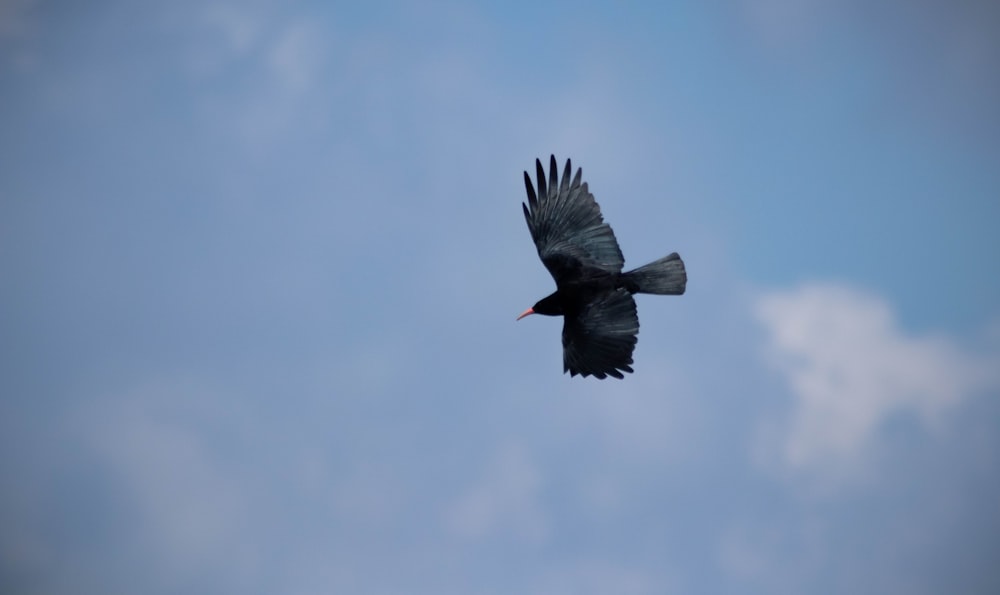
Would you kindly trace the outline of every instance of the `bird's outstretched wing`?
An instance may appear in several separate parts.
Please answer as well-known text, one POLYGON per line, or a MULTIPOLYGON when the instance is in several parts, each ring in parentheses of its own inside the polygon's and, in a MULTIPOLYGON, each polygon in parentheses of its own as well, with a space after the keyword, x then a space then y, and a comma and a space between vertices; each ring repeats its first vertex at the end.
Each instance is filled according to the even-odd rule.
POLYGON ((584 305, 579 312, 568 314, 564 317, 563 340, 564 371, 570 372, 571 376, 579 374, 585 377, 589 375, 602 379, 609 375, 622 380, 624 372, 632 373, 632 354, 637 341, 639 326, 635 301, 630 293, 623 287, 602 293, 584 305))
POLYGON ((551 155, 548 182, 541 161, 536 159, 537 195, 528 172, 524 172, 528 203, 522 203, 528 227, 542 261, 559 285, 564 280, 573 279, 583 269, 591 268, 611 273, 621 273, 624 259, 612 229, 604 221, 598 205, 585 182, 581 184, 582 170, 578 169, 571 182, 571 163, 568 159, 560 182, 555 157, 551 155))

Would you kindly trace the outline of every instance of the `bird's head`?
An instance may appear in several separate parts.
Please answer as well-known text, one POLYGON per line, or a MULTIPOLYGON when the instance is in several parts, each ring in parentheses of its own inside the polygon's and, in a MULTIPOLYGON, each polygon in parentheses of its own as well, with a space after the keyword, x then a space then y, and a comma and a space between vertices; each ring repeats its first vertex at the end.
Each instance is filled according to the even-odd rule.
POLYGON ((525 311, 517 317, 517 321, 531 314, 539 314, 551 316, 559 316, 564 314, 561 301, 559 300, 558 291, 539 301, 533 306, 525 311))

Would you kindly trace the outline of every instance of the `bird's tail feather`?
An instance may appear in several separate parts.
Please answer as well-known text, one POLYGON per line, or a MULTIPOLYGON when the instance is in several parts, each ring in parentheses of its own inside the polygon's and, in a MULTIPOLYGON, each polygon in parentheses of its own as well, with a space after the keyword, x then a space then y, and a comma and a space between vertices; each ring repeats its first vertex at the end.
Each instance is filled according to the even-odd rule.
POLYGON ((687 280, 686 270, 683 261, 676 252, 655 261, 624 274, 626 281, 638 288, 633 293, 641 293, 665 295, 680 295, 685 292, 687 280))

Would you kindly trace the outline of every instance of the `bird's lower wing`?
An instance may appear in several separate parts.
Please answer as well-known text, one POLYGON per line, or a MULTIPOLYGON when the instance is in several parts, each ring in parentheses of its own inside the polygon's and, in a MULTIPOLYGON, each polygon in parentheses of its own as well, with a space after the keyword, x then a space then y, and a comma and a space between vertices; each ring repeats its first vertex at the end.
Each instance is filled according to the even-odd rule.
POLYGON ((632 373, 632 354, 637 341, 639 326, 635 301, 626 289, 616 289, 600 295, 589 303, 577 315, 567 315, 564 320, 563 339, 564 371, 568 371, 571 375, 594 376, 601 379, 611 376, 621 379, 624 372, 632 373))

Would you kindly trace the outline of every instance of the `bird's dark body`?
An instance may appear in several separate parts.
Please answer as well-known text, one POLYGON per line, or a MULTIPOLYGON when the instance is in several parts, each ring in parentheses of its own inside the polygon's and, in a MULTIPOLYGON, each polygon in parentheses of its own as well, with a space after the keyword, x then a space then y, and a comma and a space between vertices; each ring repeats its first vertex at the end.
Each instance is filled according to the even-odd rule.
POLYGON ((543 305, 541 310, 537 307, 533 308, 535 313, 553 315, 578 315, 586 305, 602 294, 618 289, 623 289, 634 295, 638 290, 638 286, 619 273, 609 273, 595 269, 580 268, 577 278, 559 285, 557 290, 538 303, 543 305), (545 311, 551 307, 553 311, 545 311))
POLYGON ((564 317, 563 339, 564 369, 574 375, 623 378, 623 372, 632 372, 632 356, 639 327, 633 293, 682 294, 686 287, 686 273, 683 262, 676 253, 629 272, 622 272, 624 261, 613 232, 603 219, 597 204, 585 183, 581 183, 582 170, 570 181, 571 164, 568 159, 560 182, 554 156, 552 156, 548 181, 540 161, 536 160, 538 191, 536 195, 530 176, 524 172, 529 204, 523 204, 524 214, 541 260, 556 281, 556 291, 539 301, 521 316, 534 313, 564 317))

